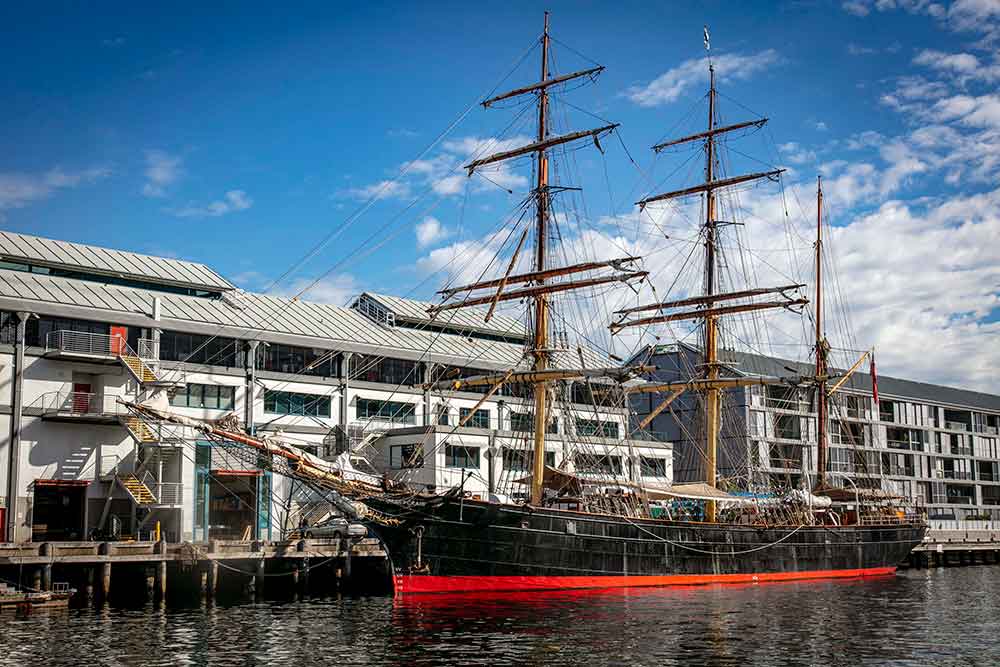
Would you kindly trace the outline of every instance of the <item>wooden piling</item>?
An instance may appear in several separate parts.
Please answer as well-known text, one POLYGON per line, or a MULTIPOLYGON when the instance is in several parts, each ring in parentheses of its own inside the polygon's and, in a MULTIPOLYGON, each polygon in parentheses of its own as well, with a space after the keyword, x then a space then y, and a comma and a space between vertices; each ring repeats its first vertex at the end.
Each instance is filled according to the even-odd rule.
POLYGON ((111 562, 103 562, 101 568, 102 569, 101 576, 101 592, 102 600, 107 600, 110 594, 111 586, 111 573, 112 569, 111 562))
POLYGON ((159 561, 155 567, 155 577, 156 583, 155 590, 155 594, 158 600, 166 600, 167 584, 167 561, 159 561))

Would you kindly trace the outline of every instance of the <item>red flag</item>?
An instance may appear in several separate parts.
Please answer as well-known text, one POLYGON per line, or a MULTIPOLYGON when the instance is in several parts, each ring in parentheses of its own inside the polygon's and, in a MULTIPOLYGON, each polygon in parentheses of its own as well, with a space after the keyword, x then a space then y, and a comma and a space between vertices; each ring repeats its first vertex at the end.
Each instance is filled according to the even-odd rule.
POLYGON ((879 404, 879 399, 877 379, 876 366, 874 352, 872 352, 870 356, 870 374, 872 382, 873 397, 877 407, 879 404))

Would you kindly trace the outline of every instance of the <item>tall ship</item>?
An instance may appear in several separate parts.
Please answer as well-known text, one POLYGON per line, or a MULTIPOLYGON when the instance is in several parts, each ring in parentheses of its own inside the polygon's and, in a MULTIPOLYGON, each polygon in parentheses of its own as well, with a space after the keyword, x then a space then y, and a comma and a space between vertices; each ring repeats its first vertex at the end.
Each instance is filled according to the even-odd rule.
POLYGON ((747 281, 754 271, 733 271, 743 260, 729 255, 720 239, 741 224, 732 218, 731 198, 748 185, 780 179, 781 168, 735 175, 727 173, 729 138, 761 129, 767 118, 721 123, 715 69, 709 57, 706 129, 655 145, 656 154, 689 147, 704 154, 704 180, 681 189, 647 194, 636 203, 639 218, 658 207, 672 206, 698 230, 676 279, 663 281, 665 266, 627 252, 613 259, 568 263, 559 243, 566 214, 555 214, 559 197, 578 197, 579 190, 556 165, 558 159, 575 160, 576 150, 599 150, 618 126, 610 121, 590 129, 553 132, 553 91, 569 92, 602 72, 600 64, 564 75, 553 72, 549 16, 545 14, 539 80, 483 101, 484 108, 513 104, 518 116, 530 112, 535 131, 527 143, 476 157, 465 166, 470 177, 530 161, 533 187, 508 221, 494 257, 476 281, 445 285, 429 315, 448 319, 469 308, 484 309, 486 322, 499 310, 520 308, 528 335, 522 363, 504 371, 444 373, 419 385, 438 396, 476 392, 483 398, 454 427, 465 426, 481 404, 500 392, 531 406, 517 443, 507 444, 504 473, 490 478, 487 493, 470 493, 465 469, 450 489, 428 488, 415 473, 434 450, 447 446, 450 436, 399 452, 409 460, 391 474, 372 474, 379 464, 360 466, 357 452, 329 462, 282 442, 247 434, 235 418, 206 424, 172 414, 164 398, 128 406, 136 418, 188 426, 220 445, 237 447, 257 463, 305 483, 349 516, 365 521, 388 548, 398 595, 779 581, 891 574, 923 537, 926 524, 887 494, 837 488, 827 470, 827 421, 837 390, 861 362, 842 373, 831 366, 823 319, 823 193, 817 182, 814 291, 809 300, 802 282, 763 287, 747 281), (743 474, 717 475, 727 388, 778 386, 816 406, 817 475, 786 483, 754 474, 751 456, 743 474), (737 373, 720 355, 727 341, 754 334, 769 310, 807 322, 815 373, 777 377, 737 373), (640 357, 596 364, 568 341, 569 319, 582 331, 604 312, 615 317, 599 325, 607 335, 669 336, 697 339, 697 361, 663 382, 640 357), (689 422, 704 479, 696 482, 660 484, 620 463, 642 459, 632 454, 656 440, 647 427, 684 396, 700 415, 689 422), (599 418, 584 422, 553 451, 550 440, 552 416, 572 387, 582 388, 593 405, 629 410, 638 400, 649 406, 642 417, 632 415, 611 438, 599 418), (588 304, 626 303, 614 293, 624 290, 634 302, 620 307, 588 310, 588 304), (666 286, 667 299, 657 297, 655 285, 666 286), (697 280, 682 280, 696 264, 697 280))

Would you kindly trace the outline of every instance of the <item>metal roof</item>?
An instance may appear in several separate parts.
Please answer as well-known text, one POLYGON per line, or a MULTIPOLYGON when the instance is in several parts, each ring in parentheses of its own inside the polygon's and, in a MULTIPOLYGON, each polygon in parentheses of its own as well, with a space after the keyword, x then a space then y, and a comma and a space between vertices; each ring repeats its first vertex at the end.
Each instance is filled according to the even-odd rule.
POLYGON ((234 289, 234 285, 205 265, 191 262, 44 238, 0 230, 0 260, 28 263, 53 268, 71 269, 83 272, 183 287, 217 291, 234 289))
POLYGON ((433 318, 428 315, 427 311, 434 303, 370 292, 365 292, 360 296, 372 299, 393 313, 396 320, 425 325, 430 325, 458 331, 477 332, 523 340, 527 338, 523 322, 496 311, 489 322, 484 319, 488 310, 472 307, 446 311, 433 318))
MULTIPOLYGON (((352 308, 244 292, 229 299, 190 296, 0 269, 0 310, 29 310, 43 315, 70 317, 238 338, 255 339, 300 346, 375 354, 485 368, 528 367, 523 345, 416 328, 381 326, 352 308), (161 302, 161 320, 155 323, 152 319, 154 297, 161 302)), ((576 349, 553 352, 553 365, 574 369, 581 364, 576 349)), ((608 359, 593 350, 584 349, 584 362, 589 368, 613 365, 608 359)))
MULTIPOLYGON (((931 403, 944 404, 1000 412, 1000 396, 986 393, 905 379, 878 374, 879 394, 931 403)), ((719 350, 720 361, 733 363, 733 370, 743 374, 777 377, 793 375, 812 375, 816 368, 811 364, 751 353, 731 350, 719 350)), ((872 393, 871 377, 868 373, 858 372, 851 376, 844 388, 872 393)), ((697 349, 682 343, 684 347, 697 351, 697 349)))

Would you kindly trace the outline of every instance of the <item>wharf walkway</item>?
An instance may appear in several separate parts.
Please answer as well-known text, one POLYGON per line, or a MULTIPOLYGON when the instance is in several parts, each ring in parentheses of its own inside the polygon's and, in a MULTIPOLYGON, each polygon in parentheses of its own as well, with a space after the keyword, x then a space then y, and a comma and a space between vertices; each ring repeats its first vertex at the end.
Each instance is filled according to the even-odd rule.
POLYGON ((0 580, 16 577, 19 584, 43 591, 51 590, 54 576, 69 580, 90 598, 95 593, 106 599, 112 592, 112 571, 120 572, 126 580, 126 588, 133 588, 137 578, 146 580, 146 592, 157 598, 167 597, 170 570, 183 575, 178 587, 199 589, 204 597, 215 597, 221 576, 238 580, 242 587, 252 592, 260 590, 266 577, 282 577, 297 587, 308 584, 310 572, 320 572, 339 583, 350 578, 354 569, 361 565, 365 571, 384 570, 388 555, 377 538, 358 539, 302 539, 286 541, 224 541, 168 543, 163 541, 0 543, 0 580))
POLYGON ((984 563, 995 564, 1000 563, 1000 528, 987 527, 963 528, 959 527, 937 528, 931 526, 922 544, 918 545, 910 555, 909 564, 916 567, 927 567, 941 565, 967 565, 984 563))

